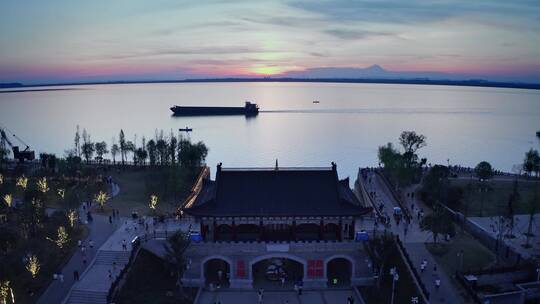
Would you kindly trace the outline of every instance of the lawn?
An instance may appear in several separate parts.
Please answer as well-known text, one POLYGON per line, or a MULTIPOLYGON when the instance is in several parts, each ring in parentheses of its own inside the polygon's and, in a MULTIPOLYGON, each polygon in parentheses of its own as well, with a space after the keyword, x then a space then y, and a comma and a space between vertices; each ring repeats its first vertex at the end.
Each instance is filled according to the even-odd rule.
POLYGON ((429 251, 433 254, 438 263, 440 263, 449 275, 453 275, 458 269, 460 262, 458 258, 458 253, 463 252, 463 263, 461 271, 466 271, 473 269, 485 268, 491 265, 495 260, 495 255, 488 249, 467 233, 458 232, 449 244, 443 244, 446 250, 434 249, 432 243, 427 243, 426 246, 429 251))
POLYGON ((149 208, 150 195, 154 194, 158 196, 158 204, 155 212, 161 214, 174 212, 178 206, 189 193, 197 174, 181 168, 156 168, 127 168, 110 172, 114 182, 119 185, 120 191, 118 195, 110 200, 107 204, 106 211, 112 208, 119 209, 122 215, 128 215, 135 211, 141 214, 153 214, 154 211, 149 208))
MULTIPOLYGON (((468 216, 491 216, 504 214, 507 210, 508 201, 513 189, 513 180, 492 180, 485 183, 490 189, 486 192, 480 192, 478 189, 480 182, 473 180, 472 182, 476 189, 471 196, 471 202, 466 206, 462 203, 457 209, 461 212, 467 211, 468 216)), ((514 205, 514 214, 527 214, 527 205, 532 197, 534 188, 538 188, 538 193, 540 196, 540 183, 532 180, 520 180, 518 183, 518 190, 520 194, 520 199, 518 203, 514 205)), ((456 185, 463 188, 472 181, 462 179, 456 180, 451 180, 452 185, 456 185)), ((540 209, 536 212, 540 212, 540 209)))
POLYGON ((462 295, 465 299, 469 299, 472 304, 472 300, 466 291, 455 278, 456 269, 462 272, 466 272, 473 269, 481 269, 489 267, 495 262, 495 255, 488 249, 482 245, 475 239, 467 233, 458 232, 449 244, 445 244, 441 247, 436 247, 431 243, 426 244, 427 251, 430 251, 437 262, 448 275, 451 279, 452 283, 462 295), (457 255, 463 253, 462 265, 459 257, 457 255))
POLYGON ((165 261, 143 249, 139 253, 135 261, 127 275, 126 281, 113 301, 120 304, 128 303, 139 304, 147 303, 164 304, 183 304, 192 303, 197 289, 186 288, 184 290, 186 297, 181 296, 177 291, 176 282, 176 275, 169 270, 171 270, 165 261))

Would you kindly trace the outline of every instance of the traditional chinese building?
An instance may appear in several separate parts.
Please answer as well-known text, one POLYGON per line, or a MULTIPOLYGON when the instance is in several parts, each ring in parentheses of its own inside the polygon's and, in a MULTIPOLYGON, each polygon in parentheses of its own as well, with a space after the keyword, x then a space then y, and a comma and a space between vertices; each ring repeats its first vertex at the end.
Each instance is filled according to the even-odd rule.
POLYGON ((186 254, 192 263, 183 280, 194 285, 217 283, 234 287, 250 287, 258 282, 280 280, 284 276, 287 283, 301 281, 307 286, 321 286, 331 283, 351 284, 366 279, 367 267, 362 246, 354 239, 363 217, 372 213, 349 187, 349 179, 339 180, 335 163, 329 168, 277 168, 237 168, 223 168, 219 163, 214 181, 207 176, 200 180, 193 194, 184 204, 182 210, 187 215, 193 217, 203 241, 193 243, 186 254))

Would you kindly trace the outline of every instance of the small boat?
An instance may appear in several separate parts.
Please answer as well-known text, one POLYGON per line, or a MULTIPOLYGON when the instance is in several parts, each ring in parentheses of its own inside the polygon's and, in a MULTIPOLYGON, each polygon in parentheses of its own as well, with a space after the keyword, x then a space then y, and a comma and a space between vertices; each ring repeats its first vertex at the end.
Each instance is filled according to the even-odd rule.
POLYGON ((318 104, 321 102, 317 100, 314 100, 313 102, 314 104, 318 104))
POLYGON ((184 132, 190 132, 194 130, 191 128, 185 127, 187 128, 179 128, 179 131, 184 132))

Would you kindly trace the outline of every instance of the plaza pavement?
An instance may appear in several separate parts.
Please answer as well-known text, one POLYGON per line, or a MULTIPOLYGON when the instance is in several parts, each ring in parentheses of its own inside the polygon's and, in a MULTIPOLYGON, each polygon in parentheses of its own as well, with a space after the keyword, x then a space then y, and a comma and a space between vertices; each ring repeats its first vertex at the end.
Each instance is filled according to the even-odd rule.
MULTIPOLYGON (((356 304, 364 304, 354 293, 351 289, 326 289, 324 290, 303 290, 301 297, 294 290, 274 291, 265 291, 263 295, 263 303, 276 304, 282 304, 286 303, 293 304, 332 304, 347 303, 347 297, 353 295, 356 304)), ((258 303, 258 299, 257 290, 233 290, 213 291, 203 290, 196 304, 212 304, 216 303, 227 304, 250 303, 258 303)))

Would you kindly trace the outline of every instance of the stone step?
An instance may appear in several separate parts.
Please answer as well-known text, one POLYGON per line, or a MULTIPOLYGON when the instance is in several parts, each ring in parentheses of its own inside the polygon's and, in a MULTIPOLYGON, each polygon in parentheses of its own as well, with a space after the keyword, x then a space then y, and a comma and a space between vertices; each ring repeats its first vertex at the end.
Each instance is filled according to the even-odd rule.
POLYGON ((69 298, 67 302, 69 304, 94 304, 92 303, 101 304, 107 304, 106 296, 107 298, 107 293, 103 292, 92 291, 84 290, 73 290, 71 293, 69 298))
POLYGON ((95 264, 100 265, 112 265, 114 261, 118 265, 124 265, 128 263, 130 255, 130 252, 126 251, 104 251, 100 250, 97 255, 96 259, 95 264))

